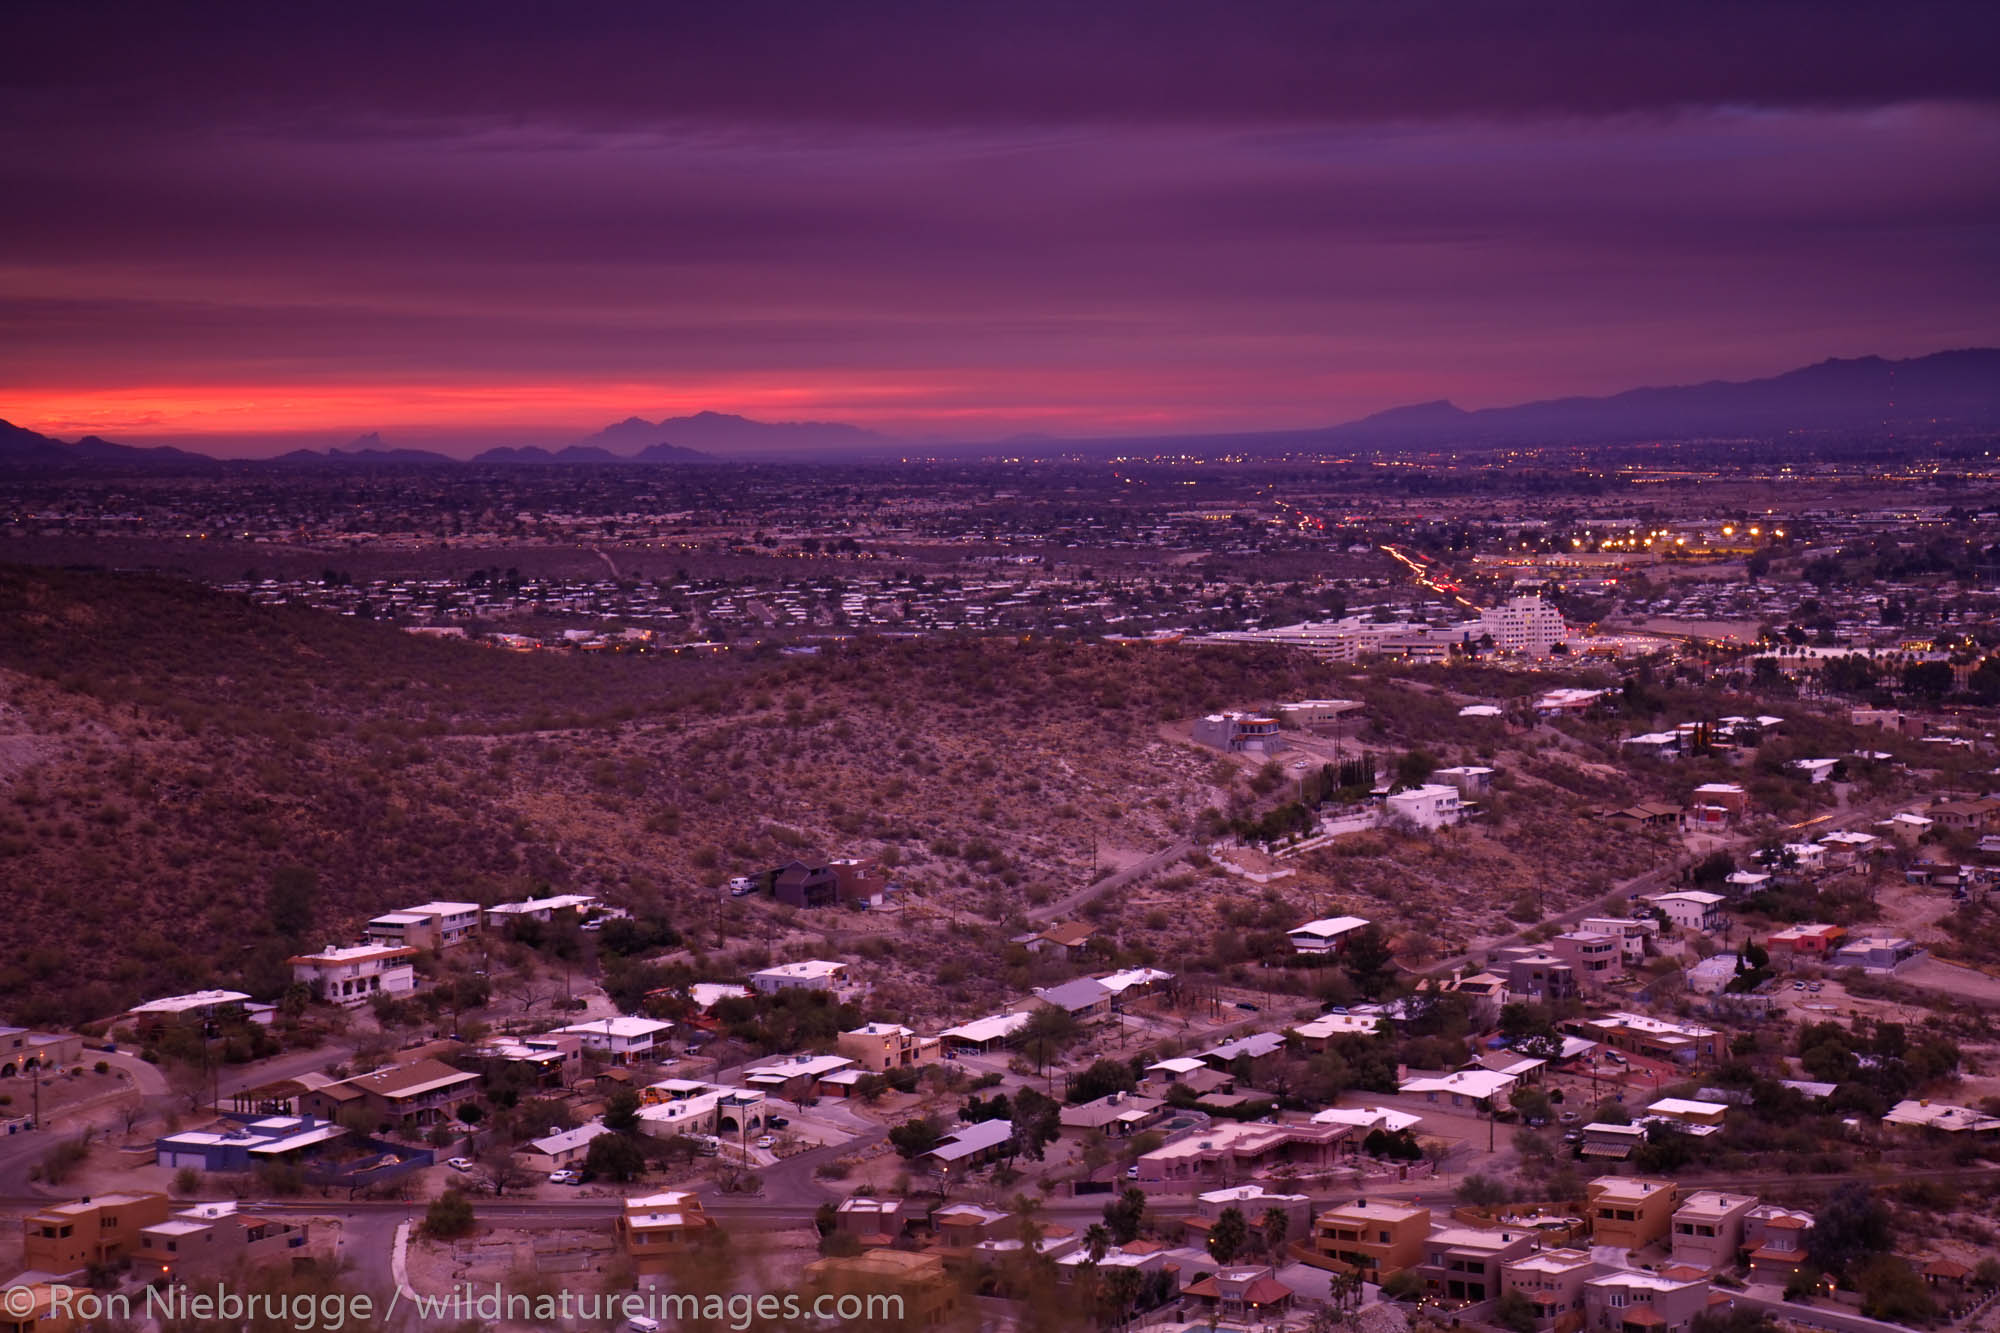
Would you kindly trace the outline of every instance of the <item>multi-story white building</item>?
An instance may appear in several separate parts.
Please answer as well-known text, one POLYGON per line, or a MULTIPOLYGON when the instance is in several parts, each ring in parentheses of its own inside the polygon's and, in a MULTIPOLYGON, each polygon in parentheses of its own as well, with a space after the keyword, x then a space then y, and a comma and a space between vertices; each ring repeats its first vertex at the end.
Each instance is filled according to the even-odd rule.
POLYGON ((316 996, 326 1002, 351 1007, 367 1003, 380 993, 399 997, 415 990, 415 975, 412 960, 419 952, 413 947, 366 944, 347 947, 328 946, 317 953, 289 958, 295 980, 312 988, 316 996))
POLYGON ((368 923, 365 933, 369 943, 437 951, 464 943, 476 935, 481 925, 482 911, 478 903, 451 901, 431 901, 374 918, 368 923))
POLYGON ((1421 829, 1431 830, 1459 823, 1463 814, 1461 797, 1455 788, 1440 784, 1427 784, 1390 795, 1385 803, 1389 818, 1421 829))
POLYGON ((1546 656, 1555 645, 1568 642, 1569 633, 1558 608, 1546 602, 1538 594, 1512 598, 1500 606, 1483 610, 1480 617, 1481 630, 1493 639, 1495 647, 1501 651, 1527 653, 1536 656, 1546 656))
POLYGON ((580 1037, 585 1049, 605 1055, 613 1065, 626 1065, 652 1058, 656 1045, 673 1026, 671 1022, 632 1016, 615 1016, 571 1025, 557 1029, 558 1033, 580 1037))

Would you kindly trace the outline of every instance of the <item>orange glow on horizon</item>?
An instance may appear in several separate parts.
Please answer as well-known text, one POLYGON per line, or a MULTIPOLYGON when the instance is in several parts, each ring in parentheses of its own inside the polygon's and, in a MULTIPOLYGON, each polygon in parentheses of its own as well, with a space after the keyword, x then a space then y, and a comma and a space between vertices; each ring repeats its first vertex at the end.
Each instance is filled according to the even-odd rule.
POLYGON ((1266 429, 1339 420, 1329 403, 1346 396, 1395 399, 1398 377, 1328 374, 1289 377, 1280 395, 1268 385, 1208 381, 1118 369, 1078 367, 1026 375, 1012 369, 863 376, 832 371, 707 377, 670 383, 633 381, 411 382, 277 384, 171 384, 24 390, 17 394, 0 387, 0 418, 61 439, 90 433, 141 443, 149 438, 331 436, 380 430, 398 444, 489 431, 512 434, 538 433, 554 444, 633 416, 655 419, 713 410, 769 421, 839 421, 901 435, 1005 433, 1021 429, 1099 433, 1266 429), (1285 418, 1257 424, 1242 422, 1238 408, 1252 400, 1285 418))

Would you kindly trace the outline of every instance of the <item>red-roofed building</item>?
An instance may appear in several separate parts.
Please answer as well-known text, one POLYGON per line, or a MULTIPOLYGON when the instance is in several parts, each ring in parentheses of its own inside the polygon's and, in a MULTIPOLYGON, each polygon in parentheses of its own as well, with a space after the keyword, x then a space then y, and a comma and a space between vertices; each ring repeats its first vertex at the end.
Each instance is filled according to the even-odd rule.
POLYGON ((1227 1266, 1185 1288, 1182 1295, 1199 1299, 1209 1305, 1215 1317, 1222 1321, 1259 1322, 1270 1320, 1288 1310, 1294 1298, 1292 1290, 1277 1278, 1269 1266, 1227 1266))

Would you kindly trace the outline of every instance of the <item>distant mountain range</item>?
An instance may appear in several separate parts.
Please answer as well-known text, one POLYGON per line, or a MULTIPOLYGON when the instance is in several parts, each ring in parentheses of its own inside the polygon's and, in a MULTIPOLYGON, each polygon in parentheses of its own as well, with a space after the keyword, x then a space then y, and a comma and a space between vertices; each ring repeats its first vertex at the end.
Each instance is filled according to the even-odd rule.
POLYGON ((1467 412, 1444 401, 1394 409, 1322 432, 1338 442, 1420 445, 1544 442, 1563 443, 1767 435, 1790 431, 1858 431, 1934 422, 1978 426, 2000 425, 2000 349, 1968 349, 1897 361, 1874 357, 1827 361, 1769 378, 1737 382, 1713 381, 1692 386, 1636 389, 1603 398, 1572 397, 1467 412))
MULTIPOLYGON (((2000 348, 1949 351, 1898 361, 1874 357, 1835 359, 1765 379, 1637 389, 1606 397, 1572 397, 1467 412, 1444 400, 1400 407, 1344 424, 1303 430, 1173 436, 1037 439, 1028 451, 1008 441, 1008 453, 1033 455, 1122 452, 1170 445, 1268 456, 1321 449, 1479 447, 1781 436, 1790 432, 1907 433, 1937 429, 2000 429, 2000 348)), ((834 422, 767 422, 707 411, 653 422, 634 416, 554 451, 538 446, 490 449, 469 461, 475 465, 701 464, 734 461, 891 459, 912 448, 860 427, 834 422)), ((66 443, 0 420, 0 466, 184 466, 216 463, 207 456, 174 448, 121 445, 92 436, 66 443)), ((267 461, 271 465, 451 465, 461 461, 431 451, 391 447, 372 432, 339 449, 294 451, 267 461)), ((924 451, 971 459, 994 450, 993 444, 961 444, 924 451)))

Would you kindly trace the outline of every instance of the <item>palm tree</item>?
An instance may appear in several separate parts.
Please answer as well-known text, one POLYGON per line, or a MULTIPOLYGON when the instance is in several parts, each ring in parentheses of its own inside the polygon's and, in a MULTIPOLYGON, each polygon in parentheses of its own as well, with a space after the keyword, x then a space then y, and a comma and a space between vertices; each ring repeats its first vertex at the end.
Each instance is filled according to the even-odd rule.
POLYGON ((1280 1256, 1288 1234, 1290 1224, 1288 1214, 1281 1208, 1273 1207, 1267 1209, 1260 1220, 1260 1229, 1264 1246, 1273 1258, 1280 1256))
POLYGON ((1093 1265, 1100 1263, 1111 1246, 1111 1235, 1109 1230, 1102 1222, 1090 1224, 1084 1231, 1082 1240, 1089 1262, 1093 1265))

